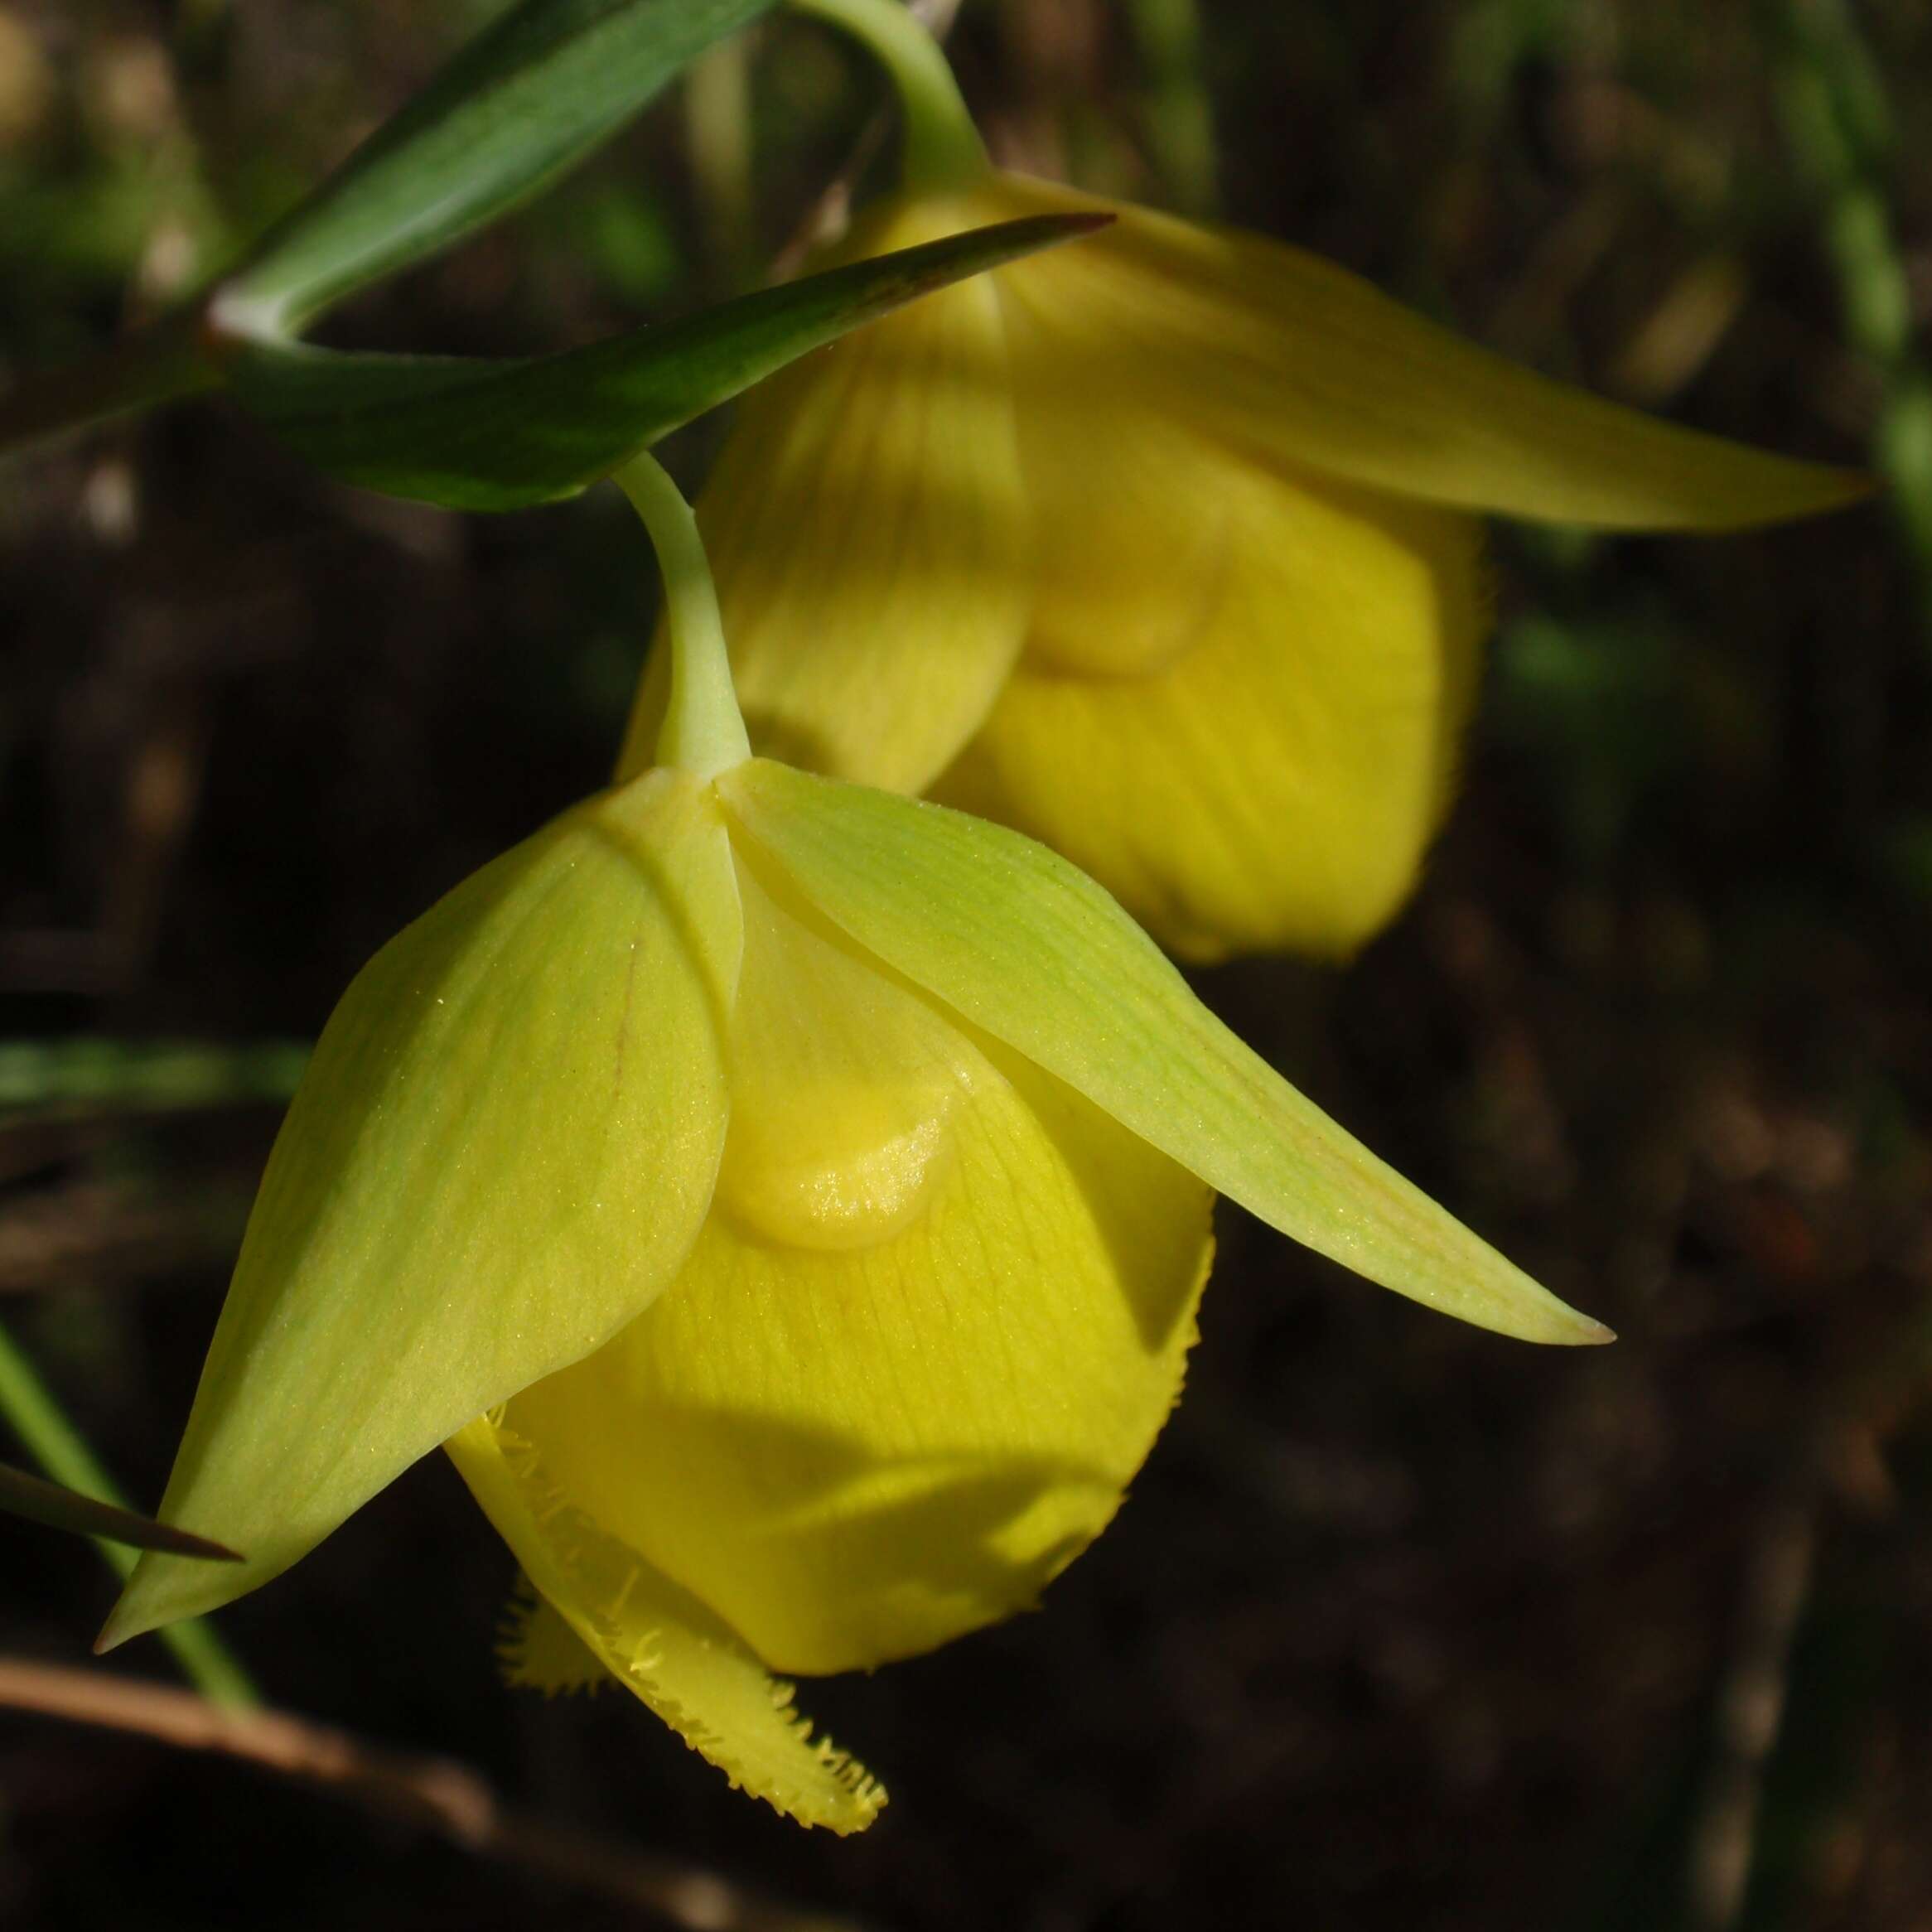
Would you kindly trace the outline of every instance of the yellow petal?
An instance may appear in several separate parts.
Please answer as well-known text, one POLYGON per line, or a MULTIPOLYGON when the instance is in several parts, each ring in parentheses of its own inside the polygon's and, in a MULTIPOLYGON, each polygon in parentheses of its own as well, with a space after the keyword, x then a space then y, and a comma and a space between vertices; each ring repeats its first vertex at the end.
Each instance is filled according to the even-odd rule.
POLYGON ((1140 678, 1166 669, 1196 645, 1226 594, 1229 573, 1243 562, 1242 544, 1253 539, 1222 485, 1234 462, 1199 438, 1185 422, 1151 409, 1130 381, 1097 394, 1084 374, 1041 351, 1036 331, 1022 329, 1013 361, 1024 476, 1035 521, 1036 588, 1022 665, 1038 670, 1107 678, 1140 678))
POLYGON ((1469 708, 1488 604, 1477 522, 1461 514, 1345 489, 1283 482, 1213 447, 1171 435, 1165 467, 1180 498, 1218 505, 1229 551, 1194 636, 1163 670, 1136 678, 1069 675, 1062 652, 1029 652, 986 725, 932 795, 1039 838, 1099 881, 1170 950, 1197 960, 1273 948, 1345 954, 1375 933, 1407 898, 1447 799, 1456 751, 1469 708))
POLYGON ((824 780, 754 757, 719 779, 717 789, 734 817, 734 846, 752 845, 819 913, 970 1023, 1062 1080, 1128 1128, 1282 1231, 1382 1284, 1471 1322, 1540 1342, 1584 1343, 1610 1340, 1608 1331, 1558 1302, 1326 1118, 1208 1012, 1157 948, 1097 884, 1042 845, 1002 828, 931 803, 824 780))
POLYGON ((710 790, 664 771, 581 805, 458 887, 384 949, 355 979, 326 1029, 270 1158, 160 1514, 247 1553, 243 1564, 144 1558, 116 1608, 104 1644, 232 1600, 283 1571, 406 1467, 485 1407, 596 1347, 651 1301, 686 1258, 710 1199, 726 1126, 722 1030, 737 967, 737 904, 726 836, 710 790))
POLYGON ((613 1675, 558 1610, 526 1578, 523 1578, 508 1610, 497 1651, 507 1682, 516 1688, 536 1689, 548 1696, 594 1693, 613 1683, 613 1675))
POLYGON ((866 1666, 925 1650, 1023 1607, 1106 1524, 1175 1400, 1210 1253, 1208 1189, 1018 1055, 975 1036, 747 868, 741 874, 746 951, 733 1052, 733 1121, 715 1210, 689 1263, 659 1303, 596 1355, 514 1398, 506 1415, 572 1505, 711 1606, 772 1666, 809 1674, 866 1666))
POLYGON ((790 1687, 775 1682, 741 1641, 712 1612, 585 1517, 557 1488, 540 1454, 491 1417, 468 1425, 445 1446, 475 1496, 539 1591, 610 1673, 740 1786, 800 1822, 848 1833, 865 1828, 885 1802, 885 1791, 861 1767, 826 1741, 811 1741, 809 1723, 790 1710, 790 1687))
MULTIPOLYGON (((916 791, 945 765, 981 722, 1020 651, 1030 593, 1029 547, 1002 327, 995 292, 983 277, 938 292, 795 364, 747 395, 698 510, 714 570, 738 693, 755 748, 832 774, 916 791)), ((865 226, 839 252, 851 259, 938 238, 971 225, 971 211, 940 201, 865 226)), ((659 643, 640 687, 620 770, 647 766, 666 698, 666 653, 659 643)))
POLYGON ((1005 176, 1003 203, 1012 213, 1111 208, 1118 224, 1071 247, 1012 265, 998 278, 1015 368, 1062 384, 1065 413, 1100 414, 1126 395, 1287 466, 1467 509, 1615 528, 1722 529, 1812 514, 1862 498, 1872 485, 1858 473, 1794 461, 1650 418, 1515 365, 1425 320, 1339 267, 1287 245, 1005 176))

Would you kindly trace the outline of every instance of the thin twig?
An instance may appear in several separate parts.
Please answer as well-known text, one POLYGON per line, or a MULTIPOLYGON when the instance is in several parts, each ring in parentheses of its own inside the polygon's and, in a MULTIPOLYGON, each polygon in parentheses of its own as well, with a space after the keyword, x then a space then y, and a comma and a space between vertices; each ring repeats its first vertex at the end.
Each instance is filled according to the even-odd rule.
POLYGON ((282 1711, 221 1707, 185 1689, 109 1674, 0 1657, 0 1706, 147 1738, 179 1749, 224 1756, 340 1797, 374 1815, 434 1832, 471 1854, 649 1910, 688 1932, 857 1932, 852 1921, 794 1910, 751 1892, 715 1873, 654 1857, 507 1805, 477 1770, 453 1759, 394 1751, 336 1728, 282 1711))
POLYGON ((1792 1649, 1810 1591, 1823 1489, 1823 1449, 1809 1455, 1786 1494, 1775 1504, 1751 1556, 1735 1651, 1720 1689, 1713 1751, 1698 1809, 1688 1873, 1691 1922, 1698 1932, 1731 1932, 1743 1911, 1754 1863, 1765 1775, 1778 1739, 1784 1712, 1792 1649))

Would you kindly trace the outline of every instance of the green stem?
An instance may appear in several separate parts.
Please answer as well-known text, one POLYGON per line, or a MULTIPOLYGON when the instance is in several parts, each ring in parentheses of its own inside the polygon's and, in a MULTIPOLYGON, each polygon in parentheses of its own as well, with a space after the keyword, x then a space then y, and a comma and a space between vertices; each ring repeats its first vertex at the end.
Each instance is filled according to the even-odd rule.
POLYGON ((694 514, 667 473, 647 452, 633 459, 613 475, 645 523, 657 554, 665 587, 667 628, 671 654, 670 693, 656 749, 655 764, 709 778, 743 762, 751 753, 735 693, 715 589, 694 514))
POLYGON ((904 186, 912 192, 935 192, 970 185, 985 175, 991 163, 941 47, 899 0, 791 0, 795 10, 820 18, 861 41, 886 68, 901 102, 906 120, 904 186))
POLYGON ((1818 195, 1823 239, 1837 279, 1846 338, 1878 370, 1883 389, 1872 439, 1874 462, 1891 485, 1891 503, 1918 575, 1923 627, 1932 645, 1932 372, 1918 343, 1910 274, 1893 218, 1891 118, 1882 67, 1863 42, 1855 13, 1840 0, 1768 0, 1786 49, 1779 72, 1780 100, 1787 138, 1818 195))
POLYGON ((1127 10, 1146 84, 1147 128, 1165 186, 1180 211, 1200 219, 1217 213, 1215 141, 1211 106, 1204 75, 1199 0, 1128 0, 1127 10))
MULTIPOLYGON (((0 1327, 0 1410, 46 1476, 75 1492, 117 1507, 127 1507, 122 1495, 47 1386, 6 1330, 0 1327)), ((261 1700, 244 1669, 209 1625, 188 1620, 164 1628, 158 1634, 173 1652, 187 1679, 211 1702, 233 1707, 254 1707, 261 1700)), ((138 1560, 136 1551, 118 1543, 96 1538, 96 1545, 110 1567, 124 1580, 138 1560)))

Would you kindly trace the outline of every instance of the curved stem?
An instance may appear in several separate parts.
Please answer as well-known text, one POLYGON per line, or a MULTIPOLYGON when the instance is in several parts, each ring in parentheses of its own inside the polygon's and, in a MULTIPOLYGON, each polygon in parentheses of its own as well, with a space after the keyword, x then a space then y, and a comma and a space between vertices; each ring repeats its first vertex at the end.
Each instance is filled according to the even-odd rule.
POLYGON ((733 687, 715 589, 693 513, 667 473, 648 453, 642 453, 613 474, 640 516, 652 539, 665 586, 667 627, 671 653, 670 694, 656 748, 655 763, 708 778, 742 763, 751 753, 733 687))
MULTIPOLYGON (((5 1329, 0 1327, 0 1412, 48 1477, 84 1495, 120 1508, 126 1505, 118 1490, 46 1384, 5 1329)), ((261 1701, 247 1673, 210 1625, 191 1619, 162 1628, 157 1634, 174 1653, 185 1676, 210 1701, 229 1707, 254 1707, 261 1701)), ((123 1580, 134 1567, 138 1553, 119 1543, 97 1540, 96 1545, 109 1564, 123 1580)))
POLYGON ((935 191, 970 184, 987 173, 991 163, 940 46, 899 0, 790 0, 795 10, 824 20, 860 41, 886 67, 906 118, 903 186, 912 191, 935 191))

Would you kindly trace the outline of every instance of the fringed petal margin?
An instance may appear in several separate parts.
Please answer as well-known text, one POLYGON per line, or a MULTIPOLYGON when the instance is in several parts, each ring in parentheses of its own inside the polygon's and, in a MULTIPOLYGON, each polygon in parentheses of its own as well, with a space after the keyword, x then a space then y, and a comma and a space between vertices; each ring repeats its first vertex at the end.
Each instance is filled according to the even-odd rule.
POLYGON ((561 1499, 529 1447, 489 1415, 471 1423, 445 1445, 461 1476, 536 1589, 604 1667, 732 1782, 799 1822, 848 1835, 868 1827, 886 1800, 884 1788, 851 1758, 824 1739, 813 1740, 810 1722, 792 1709, 792 1687, 773 1678, 733 1631, 703 1605, 561 1499))
POLYGON ((548 1697, 595 1693, 614 1683, 611 1674, 550 1602, 539 1593, 526 1577, 521 1575, 505 1611, 495 1649, 506 1682, 514 1688, 534 1689, 548 1697))

